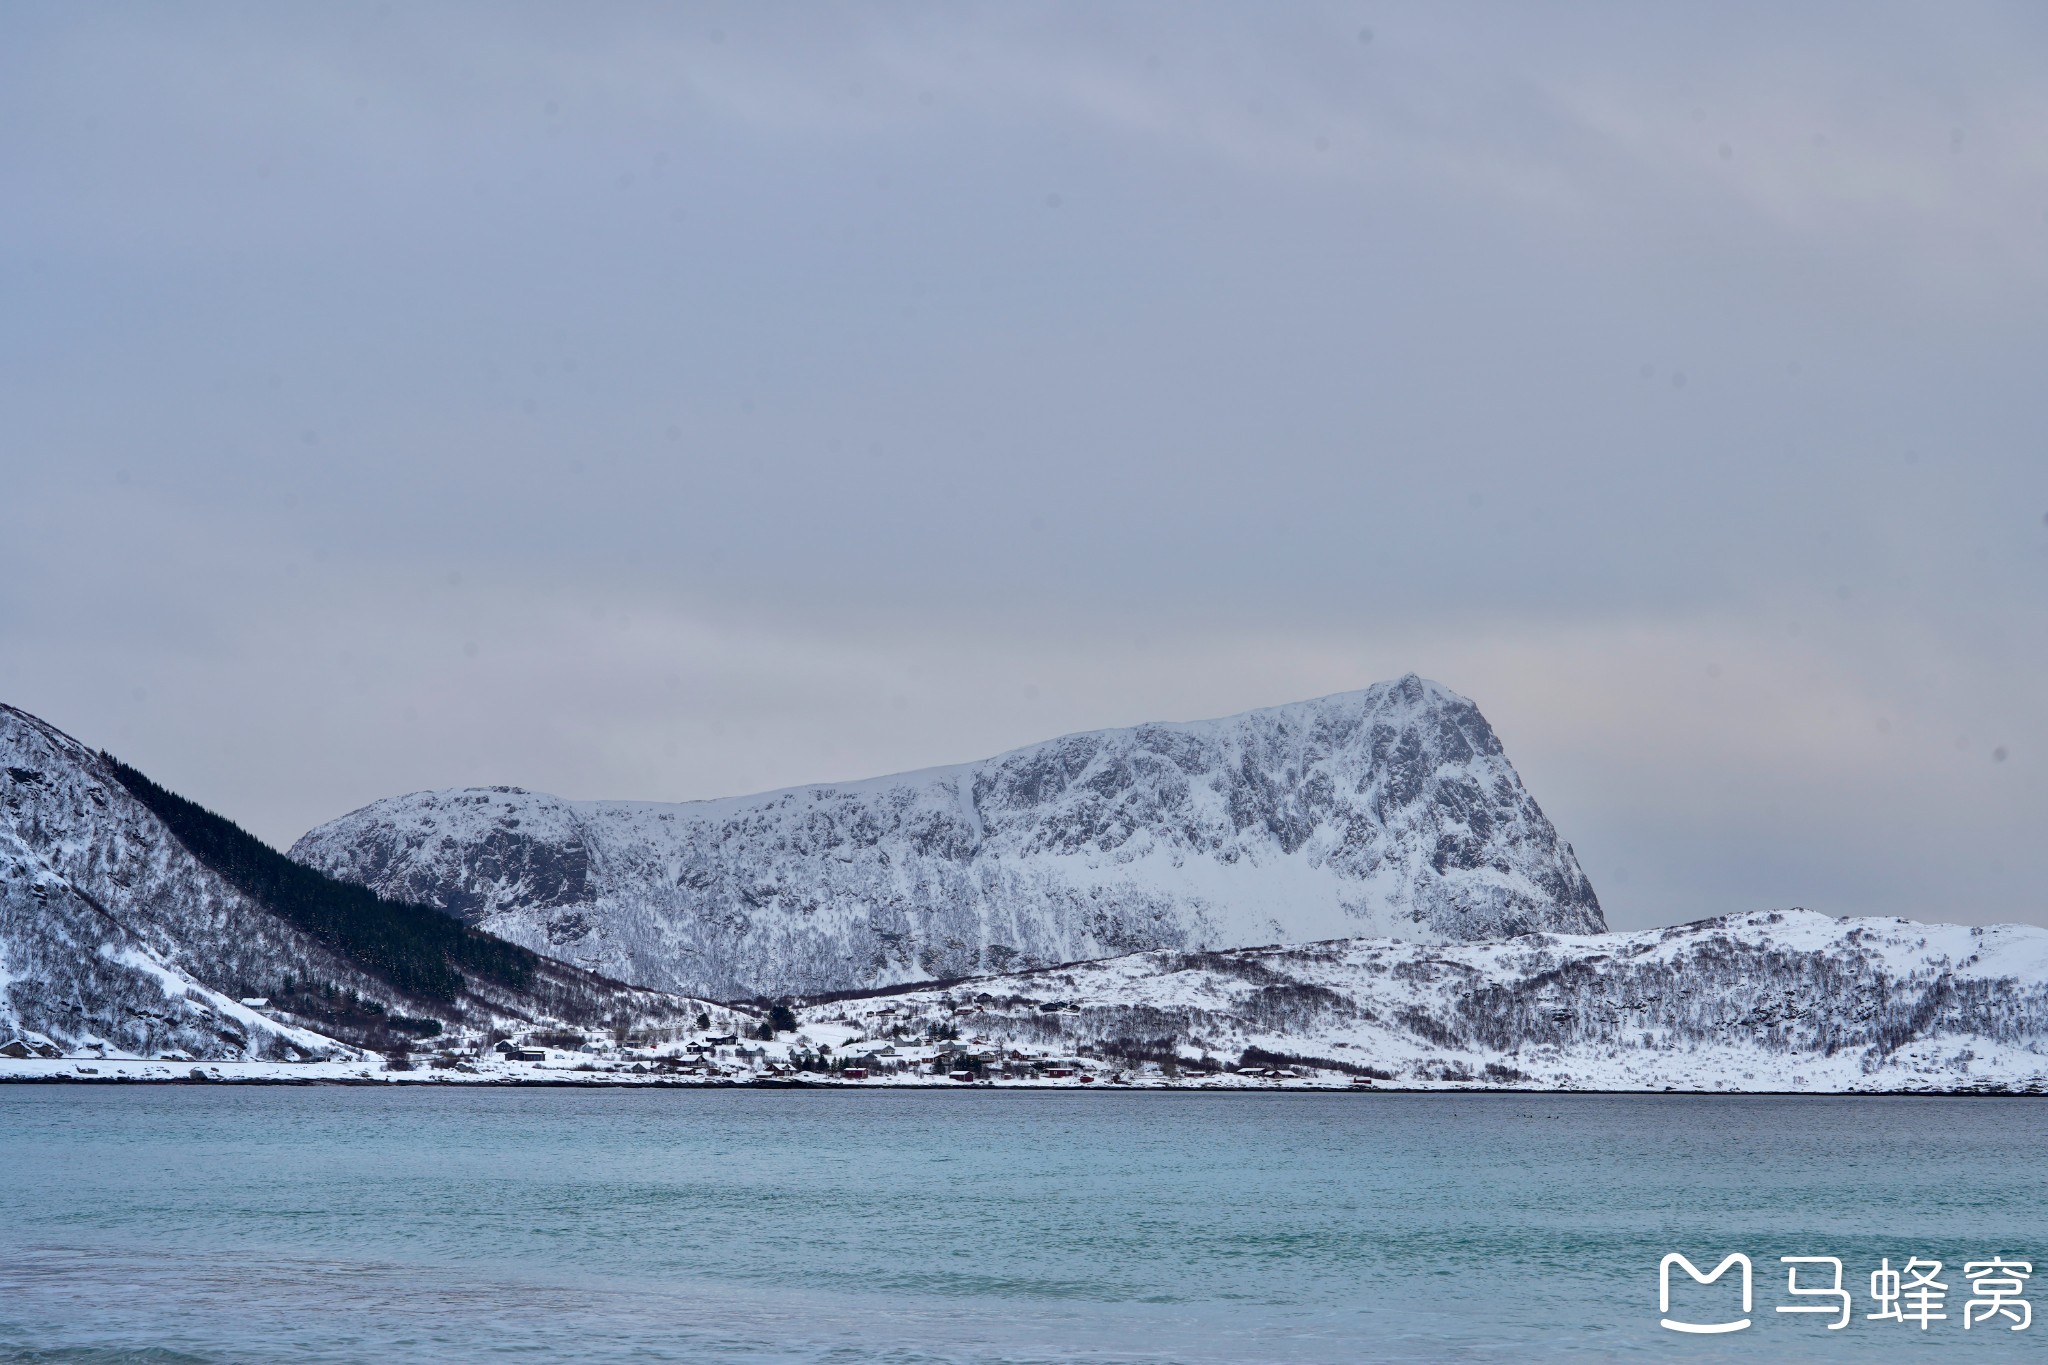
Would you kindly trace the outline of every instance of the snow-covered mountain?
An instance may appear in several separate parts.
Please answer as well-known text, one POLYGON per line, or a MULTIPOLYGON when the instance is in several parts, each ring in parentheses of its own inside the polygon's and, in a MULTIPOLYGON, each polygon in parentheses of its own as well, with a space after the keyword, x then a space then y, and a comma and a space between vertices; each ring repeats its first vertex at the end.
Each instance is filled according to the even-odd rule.
MULTIPOLYGON (((813 985, 797 1012, 813 1031, 984 1055, 1082 1053, 1097 1078, 1198 1084, 1208 1065, 1293 1065, 1399 1084, 1615 1089, 2048 1091, 2048 930, 1841 919, 1787 910, 1626 934, 1545 931, 1481 943, 1359 937, 1225 950, 1192 935, 1171 947, 943 982, 881 985, 834 996, 813 985)), ((507 1025, 665 1036, 707 1011, 714 1031, 740 1031, 755 1022, 698 1001, 628 988, 464 928, 440 911, 383 899, 301 867, 33 717, 0 706, 0 1035, 64 1053, 290 1060, 333 1058, 446 1024, 476 1045, 480 1027, 507 1025)), ((654 830, 706 860, 760 846, 780 856, 781 895, 817 860, 936 861, 971 809, 981 828, 963 862, 987 857, 1007 874, 965 876, 984 924, 1007 886, 1118 887, 1117 875, 1208 859, 1218 884, 1278 906, 1289 889, 1375 886, 1356 847, 1329 837, 1337 809, 1387 812, 1360 842, 1414 878, 1406 906, 1464 905, 1526 885, 1436 852, 1447 834, 1525 854, 1535 824, 1554 861, 1577 876, 1468 704, 1406 680, 1383 689, 1226 721, 1076 737, 961 769, 693 807, 623 807, 629 830, 654 830), (1156 765, 1176 753, 1188 758, 1179 788, 1156 765), (1483 807, 1468 797, 1483 775, 1498 799, 1483 807), (1502 806, 1525 821, 1518 838, 1502 834, 1502 806), (1234 799, 1259 818, 1217 823, 1234 799), (1366 797, 1357 808, 1335 801, 1331 789, 1366 797), (1141 788, 1153 818, 1131 818, 1141 788)), ((593 813, 552 802, 564 822, 531 848, 501 837, 499 876, 595 881, 619 853, 593 813), (582 868, 541 858, 572 834, 584 839, 582 868)), ((498 812, 488 827, 506 837, 526 829, 498 812)), ((1340 923, 1367 919, 1339 901, 1340 923)))
POLYGON ((695 1010, 698 1005, 628 989, 457 925, 432 909, 388 903, 290 862, 233 827, 23 711, 0 705, 0 1043, 20 1035, 34 1045, 74 1052, 90 1047, 126 1055, 294 1059, 337 1055, 462 1023, 604 1016, 608 1010, 651 1019, 695 1010))
POLYGON ((2011 925, 1976 928, 1885 919, 1840 919, 1798 910, 1740 915, 1645 932, 1591 936, 1532 935, 1498 943, 1433 945, 1357 939, 1225 952, 1152 952, 937 987, 903 988, 805 1006, 797 1012, 811 1025, 843 1025, 850 1036, 917 1043, 939 1036, 998 1059, 1012 1048, 1069 1048, 1141 1081, 1172 1069, 1190 1084, 1210 1067, 1290 1063, 1405 1085, 1470 1085, 1543 1089, 1803 1091, 2048 1090, 2048 929, 2011 925))
POLYGON ((432 904, 514 942, 644 986, 729 999, 958 977, 1159 947, 1197 950, 1356 935, 1464 942, 1541 931, 1590 934, 1606 927, 1588 879, 1519 779, 1478 708, 1445 688, 1412 675, 1360 691, 1220 719, 1070 735, 980 762, 889 777, 687 804, 574 801, 507 787, 421 793, 380 801, 304 835, 291 856, 393 898, 432 904))

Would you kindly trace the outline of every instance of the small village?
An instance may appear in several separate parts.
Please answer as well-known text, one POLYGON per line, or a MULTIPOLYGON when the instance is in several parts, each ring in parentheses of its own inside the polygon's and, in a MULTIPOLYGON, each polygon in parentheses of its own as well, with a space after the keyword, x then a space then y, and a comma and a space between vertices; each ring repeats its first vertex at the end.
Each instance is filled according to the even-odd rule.
POLYGON ((607 1039, 576 1039, 571 1035, 541 1033, 495 1042, 484 1055, 436 1054, 427 1065, 480 1074, 526 1074, 538 1080, 553 1074, 796 1085, 952 1086, 1322 1086, 1371 1085, 1371 1081, 1299 1066, 1142 1061, 1107 1055, 1088 1044, 1065 1051, 978 1036, 917 1043, 865 1036, 852 1025, 808 1024, 791 1033, 750 1040, 734 1034, 705 1034, 671 1044, 617 1046, 607 1039))
POLYGON ((860 1002, 863 1008, 841 1011, 815 1006, 802 1015, 778 1003, 754 1019, 735 1011, 698 1015, 694 1028, 664 1030, 653 1036, 623 1026, 607 1032, 543 1027, 426 1047, 386 1064, 401 1074, 407 1068, 480 1079, 658 1081, 797 1086, 1274 1087, 1344 1088, 1371 1085, 1371 1078, 1300 1065, 1270 1063, 1254 1054, 1220 1058, 1125 1048, 1059 1037, 1058 1023, 1082 1010, 1078 1005, 1052 1000, 1037 1005, 1052 1041, 1020 1041, 1009 1029, 977 1031, 987 1000, 944 996, 895 1005, 860 1002))

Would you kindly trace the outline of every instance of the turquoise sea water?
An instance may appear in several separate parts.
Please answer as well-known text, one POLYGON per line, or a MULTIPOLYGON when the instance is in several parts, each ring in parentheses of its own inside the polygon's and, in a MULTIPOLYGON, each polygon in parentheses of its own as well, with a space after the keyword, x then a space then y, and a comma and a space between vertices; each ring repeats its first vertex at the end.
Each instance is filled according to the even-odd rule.
MULTIPOLYGON (((2048 1104, 2040 1101, 1459 1095, 504 1090, 0 1086, 0 1361, 1350 1361, 2039 1359, 2048 1328, 1962 1327, 1963 1262, 2001 1253, 2036 1262, 2048 1291, 2048 1104), (1716 1338, 1681 1337, 1658 1327, 1657 1263, 1673 1250, 1708 1268, 1729 1251, 1747 1252, 1757 1266, 1751 1329, 1716 1338), (1925 1330, 1866 1320, 1868 1271, 1915 1255, 1946 1261, 1949 1318, 1925 1330), (1787 1300, 1779 1255, 1843 1258, 1857 1319, 1843 1332, 1772 1310, 1787 1300)), ((1698 1288, 1680 1279, 1673 1312, 1718 1319, 1737 1309, 1730 1281, 1698 1288)))

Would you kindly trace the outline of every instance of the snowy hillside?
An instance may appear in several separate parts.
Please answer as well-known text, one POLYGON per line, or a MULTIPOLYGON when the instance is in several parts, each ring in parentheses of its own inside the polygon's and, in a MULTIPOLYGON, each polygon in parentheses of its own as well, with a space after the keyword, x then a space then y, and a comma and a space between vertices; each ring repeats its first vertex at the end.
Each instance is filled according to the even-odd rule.
POLYGON ((696 1004, 635 992, 455 926, 431 910, 385 904, 316 876, 34 717, 0 705, 0 1043, 18 1036, 39 1047, 146 1056, 295 1059, 346 1054, 348 1046, 430 1035, 462 1021, 518 1020, 628 1010, 637 1017, 696 1010, 696 1004), (244 889, 261 881, 263 859, 364 905, 368 935, 342 923, 290 918, 295 907, 244 889), (210 864, 185 842, 203 827, 219 832, 233 866, 210 864), (185 839, 137 794, 139 789, 189 814, 185 839), (428 975, 405 972, 424 953, 431 955, 428 975))
POLYGON ((1143 1084, 1175 1073, 1184 1084, 1253 1058, 1406 1086, 1471 1085, 1565 1089, 1786 1091, 2048 1089, 2048 930, 2015 925, 1975 928, 1794 912, 1749 914, 1652 931, 1584 937, 1537 935, 1494 944, 1428 945, 1359 939, 1227 952, 1155 952, 969 982, 813 1004, 798 1011, 807 1024, 914 1047, 942 1037, 992 1058, 1059 1048, 1143 1084))
POLYGON ((1462 942, 1544 930, 1584 934, 1605 928, 1594 892, 1471 702, 1414 675, 1359 691, 1218 720, 1071 735, 975 764, 686 805, 570 801, 509 787, 443 791, 386 799, 306 834, 291 851, 300 861, 392 897, 435 905, 517 943, 646 986, 729 999, 957 977, 1153 948, 1210 949, 1361 934, 1462 942))
POLYGON ((178 943, 129 928, 57 872, 12 829, 0 823, 0 1038, 26 1037, 31 1042, 68 1051, 99 1044, 118 1052, 153 1056, 175 1051, 195 1056, 231 1055, 285 1059, 334 1056, 347 1051, 322 1034, 278 1022, 205 985, 180 965, 178 943))

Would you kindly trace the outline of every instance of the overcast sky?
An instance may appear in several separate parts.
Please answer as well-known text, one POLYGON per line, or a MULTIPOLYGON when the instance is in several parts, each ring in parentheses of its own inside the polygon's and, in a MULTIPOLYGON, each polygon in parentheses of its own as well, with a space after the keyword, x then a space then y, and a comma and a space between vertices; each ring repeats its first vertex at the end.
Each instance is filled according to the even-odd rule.
POLYGON ((0 694, 279 842, 377 797, 423 788, 507 782, 577 797, 696 798, 966 760, 1076 729, 1226 714, 1423 672, 1477 700, 1621 928, 1793 904, 1835 913, 2048 923, 2048 12, 2035 5, 1345 5, 139 6, 12 3, 0 23, 0 694))

